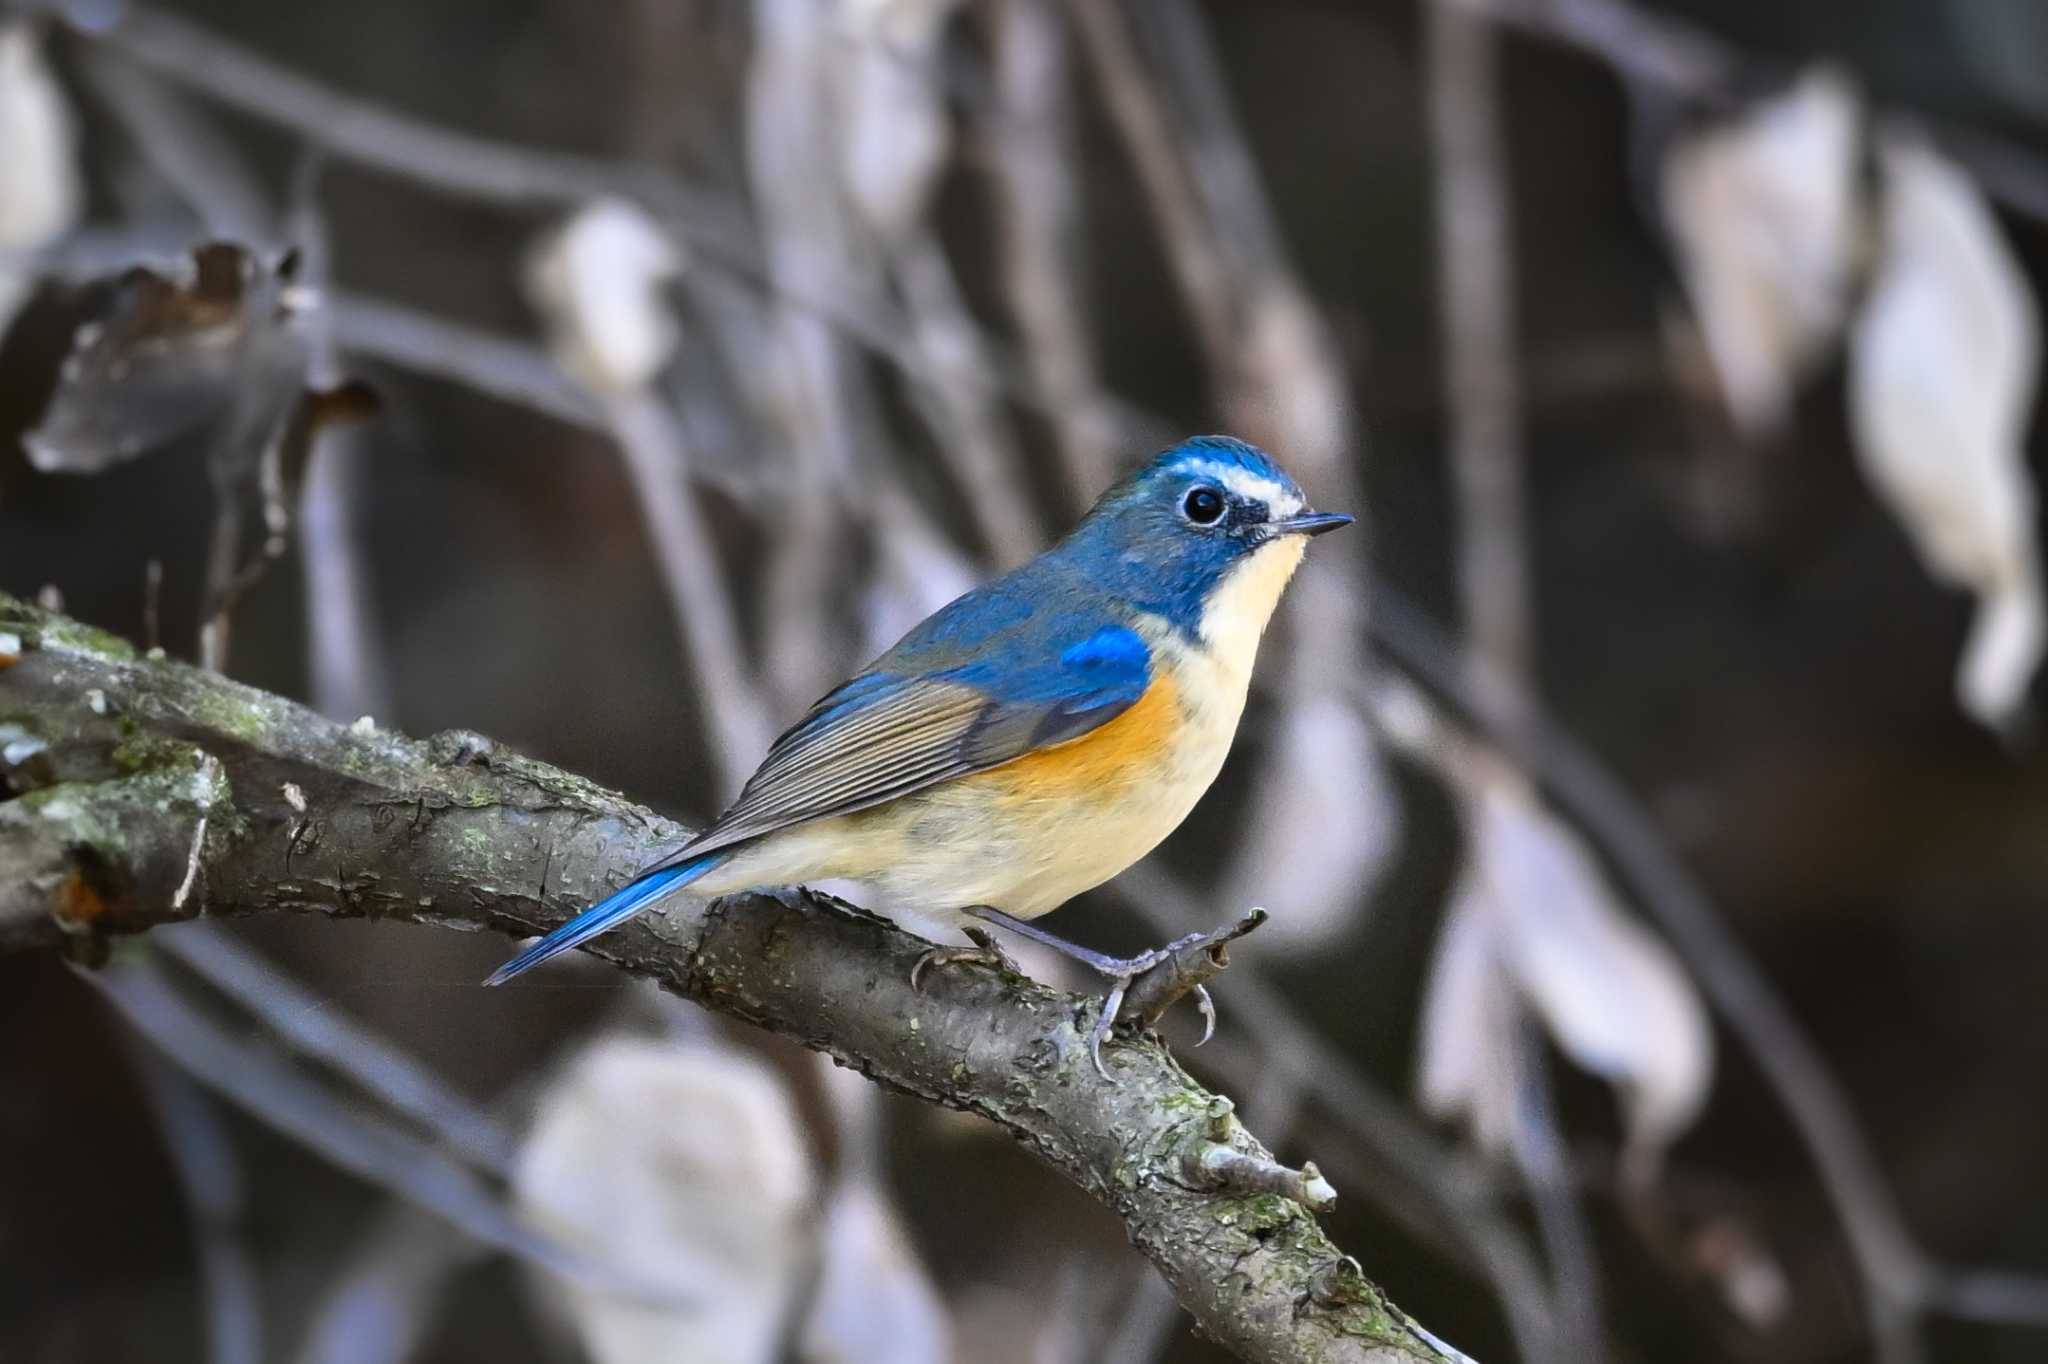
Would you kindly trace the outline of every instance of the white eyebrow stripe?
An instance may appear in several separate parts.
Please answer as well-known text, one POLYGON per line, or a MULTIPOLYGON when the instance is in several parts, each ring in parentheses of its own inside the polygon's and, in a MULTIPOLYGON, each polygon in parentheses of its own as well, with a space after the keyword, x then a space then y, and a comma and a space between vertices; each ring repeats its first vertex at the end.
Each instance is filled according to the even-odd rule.
POLYGON ((1254 473, 1240 466, 1211 460, 1191 460, 1180 466, 1188 473, 1212 479, 1240 497, 1263 502, 1274 517, 1290 516, 1302 510, 1305 504, 1300 496, 1272 479, 1254 473))

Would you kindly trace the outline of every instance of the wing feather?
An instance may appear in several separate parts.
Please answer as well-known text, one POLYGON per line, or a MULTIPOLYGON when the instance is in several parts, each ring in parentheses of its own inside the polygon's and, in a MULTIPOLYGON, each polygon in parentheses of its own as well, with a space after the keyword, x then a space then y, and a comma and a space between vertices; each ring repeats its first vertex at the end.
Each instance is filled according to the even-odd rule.
POLYGON ((867 809, 945 780, 992 768, 1031 752, 1080 737, 1113 719, 1142 697, 1150 678, 1150 651, 1132 630, 1115 626, 1098 629, 1035 668, 995 670, 984 662, 924 674, 866 672, 822 699, 777 742, 732 806, 712 826, 661 865, 684 860, 806 821, 867 809))

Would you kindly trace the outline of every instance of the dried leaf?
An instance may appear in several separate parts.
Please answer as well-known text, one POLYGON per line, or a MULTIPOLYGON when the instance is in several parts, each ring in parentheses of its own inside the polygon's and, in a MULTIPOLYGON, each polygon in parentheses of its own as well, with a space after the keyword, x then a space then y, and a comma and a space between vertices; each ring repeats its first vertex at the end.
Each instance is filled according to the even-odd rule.
POLYGON ((895 1364, 944 1364, 950 1356, 950 1329, 945 1309, 911 1245, 901 1219, 870 1180, 855 1179, 832 1194, 825 1215, 821 1272, 801 1335, 799 1355, 804 1364, 862 1364, 883 1359, 895 1364))
POLYGON ((1621 907, 1594 860, 1575 833, 1543 811, 1527 793, 1505 784, 1490 787, 1481 799, 1479 838, 1504 960, 1564 1051, 1580 1066, 1622 1088, 1634 1140, 1660 1146, 1689 1124, 1703 1101, 1712 1070, 1712 1034, 1699 997, 1668 948, 1621 907))
POLYGON ((1860 105, 1856 91, 1838 73, 1821 67, 1807 72, 1787 94, 1764 102, 1733 123, 1674 145, 1663 168, 1663 212, 1678 249, 1683 278, 1737 428, 1754 435, 1782 426, 1797 387, 1841 329, 1847 305, 1857 238, 1856 170, 1860 105))
POLYGON ((1578 1066, 1614 1084, 1622 1095, 1631 1145, 1638 1154, 1654 1155, 1690 1124, 1704 1100, 1713 1068, 1712 1032, 1698 995, 1665 945, 1625 912, 1577 835, 1542 809, 1525 787, 1501 775, 1475 780, 1468 799, 1469 849, 1433 969, 1422 1033, 1422 1096, 1433 1112, 1465 1114, 1481 1142, 1505 1150, 1519 1087, 1517 1013, 1500 1002, 1516 998, 1536 1012, 1562 1051, 1578 1066))
POLYGON ((683 261, 672 238, 641 209, 621 200, 599 200, 585 207, 539 243, 529 257, 524 279, 529 300, 547 322, 551 348, 563 370, 600 393, 629 393, 648 385, 672 359, 680 334, 664 287, 680 273, 683 261))
POLYGON ((693 1301, 681 1310, 624 1299, 557 1278, 534 1281, 570 1322, 594 1364, 638 1364, 650 1360, 687 1360, 697 1364, 768 1364, 777 1358, 788 1312, 809 1255, 808 1215, 814 1195, 814 1174, 796 1112, 781 1081, 768 1066, 743 1053, 719 1047, 615 1036, 598 1041, 568 1063, 544 1090, 518 1158, 513 1187, 522 1215, 561 1244, 673 1283, 693 1301))
MULTIPOLYGON (((0 150, 0 255, 34 252, 58 239, 79 221, 85 192, 77 163, 75 121, 63 91, 43 57, 38 31, 26 21, 0 22, 0 150)), ((30 274, 0 268, 0 337, 35 287, 30 274)))
POLYGON ((173 270, 136 267, 119 282, 105 317, 80 327, 40 425, 23 437, 32 465, 46 472, 96 474, 220 421, 225 429, 208 444, 219 483, 231 487, 290 421, 301 395, 310 352, 300 324, 307 300, 291 283, 292 258, 268 268, 243 246, 217 242, 200 246, 173 270))
POLYGON ((314 352, 308 333, 318 294, 296 282, 296 252, 270 265, 239 244, 210 241, 167 270, 138 265, 116 284, 105 316, 79 327, 43 419, 22 439, 32 465, 47 473, 95 475, 185 438, 202 436, 216 515, 206 568, 200 647, 202 665, 217 669, 225 665, 229 613, 240 597, 286 552, 314 436, 326 424, 365 417, 377 407, 369 388, 353 382, 316 390, 306 387, 314 352))
POLYGON ((1500 1153, 1510 1149, 1514 1132, 1515 1105, 1520 1084, 1514 1033, 1520 1014, 1512 980, 1498 958, 1484 881, 1469 861, 1461 872, 1443 918, 1425 992, 1419 1035, 1418 1097, 1425 1112, 1442 1119, 1464 1117, 1481 1148, 1500 1153))
POLYGON ((1850 417, 1860 462, 1873 487, 1905 527, 1930 574, 1976 593, 1979 608, 1959 666, 1957 689, 1962 708, 1988 726, 2006 726, 2020 711, 2044 647, 2044 612, 2033 492, 2024 443, 2040 366, 2039 320, 2031 290, 1980 193, 1967 177, 1914 134, 1890 128, 1879 141, 1884 210, 1882 255, 1868 301, 1853 331, 1849 376, 1850 417))

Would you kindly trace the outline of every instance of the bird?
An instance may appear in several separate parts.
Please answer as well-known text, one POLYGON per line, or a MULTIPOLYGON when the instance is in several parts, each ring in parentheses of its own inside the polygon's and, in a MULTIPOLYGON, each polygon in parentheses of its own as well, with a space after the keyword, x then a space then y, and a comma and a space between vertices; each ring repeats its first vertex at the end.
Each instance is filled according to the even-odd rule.
POLYGON ((975 946, 932 949, 913 969, 913 984, 931 964, 972 958, 1014 970, 986 924, 1043 943, 1092 967, 1114 982, 1090 1041, 1095 1063, 1128 983, 1172 948, 1119 959, 1067 941, 1030 922, 1135 864, 1178 827, 1219 774, 1240 722, 1260 640, 1311 538, 1352 523, 1352 516, 1314 510, 1300 487, 1264 449, 1230 436, 1197 436, 1150 457, 1107 491, 1066 537, 1035 559, 945 604, 848 681, 823 696, 777 740, 731 806, 709 826, 608 897, 519 952, 484 982, 495 986, 604 933, 679 891, 707 899, 742 891, 840 880, 867 885, 880 913, 928 936, 957 927, 975 946))

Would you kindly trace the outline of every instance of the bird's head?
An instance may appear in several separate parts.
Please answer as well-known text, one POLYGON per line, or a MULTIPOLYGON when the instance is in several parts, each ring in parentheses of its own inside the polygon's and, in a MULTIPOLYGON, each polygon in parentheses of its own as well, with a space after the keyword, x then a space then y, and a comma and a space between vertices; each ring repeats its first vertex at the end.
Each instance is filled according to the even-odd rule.
POLYGON ((1314 511, 1298 484, 1263 449, 1230 437, 1206 436, 1189 439, 1153 457, 1103 496, 1063 548, 1080 556, 1098 584, 1169 620, 1190 635, 1211 639, 1223 632, 1261 631, 1299 562, 1308 538, 1351 523, 1352 516, 1314 511))

